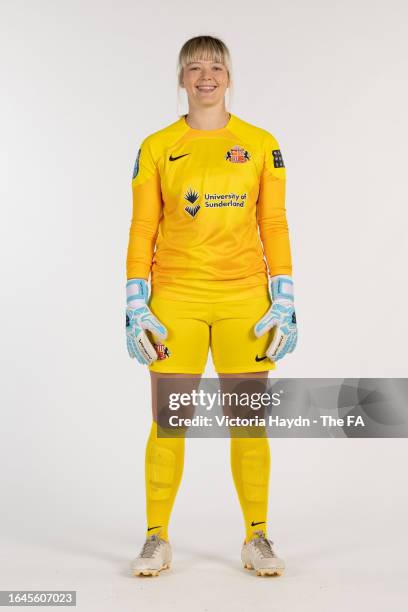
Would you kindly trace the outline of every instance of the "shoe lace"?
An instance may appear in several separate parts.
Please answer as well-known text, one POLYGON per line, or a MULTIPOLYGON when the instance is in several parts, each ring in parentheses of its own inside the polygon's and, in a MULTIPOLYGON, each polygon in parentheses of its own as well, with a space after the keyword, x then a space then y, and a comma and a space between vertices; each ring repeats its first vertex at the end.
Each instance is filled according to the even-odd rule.
POLYGON ((262 556, 267 557, 274 557, 276 556, 274 552, 272 547, 273 543, 272 541, 266 538, 265 534, 261 531, 256 531, 257 537, 253 539, 253 544, 257 551, 261 553, 262 556))
POLYGON ((156 552, 161 542, 160 538, 155 534, 146 539, 139 557, 143 558, 149 558, 153 556, 156 552))

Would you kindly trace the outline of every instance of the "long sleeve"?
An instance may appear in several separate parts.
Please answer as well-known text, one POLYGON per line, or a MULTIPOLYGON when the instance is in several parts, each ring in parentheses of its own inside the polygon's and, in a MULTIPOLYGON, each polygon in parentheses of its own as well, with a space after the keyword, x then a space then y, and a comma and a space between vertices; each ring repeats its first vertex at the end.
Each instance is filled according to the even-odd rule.
POLYGON ((285 274, 292 275, 292 265, 288 226, 286 217, 285 200, 285 183, 286 177, 284 165, 278 142, 271 134, 267 133, 264 144, 264 163, 261 176, 259 196, 257 206, 257 216, 261 240, 270 276, 285 274))
POLYGON ((139 150, 135 165, 132 182, 133 204, 133 212, 130 230, 127 257, 127 278, 143 278, 148 279, 152 262, 157 234, 162 211, 162 202, 159 172, 152 153, 148 137, 143 142, 139 150))

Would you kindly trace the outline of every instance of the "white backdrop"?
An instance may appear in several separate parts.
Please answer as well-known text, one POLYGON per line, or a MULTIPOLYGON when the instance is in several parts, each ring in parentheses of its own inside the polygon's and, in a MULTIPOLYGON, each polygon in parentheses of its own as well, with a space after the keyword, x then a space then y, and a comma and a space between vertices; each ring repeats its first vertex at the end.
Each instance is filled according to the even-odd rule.
MULTIPOLYGON (((247 610, 250 604, 266 611, 275 601, 281 610, 382 608, 394 597, 393 609, 400 610, 407 593, 403 552, 406 541, 406 440, 273 440, 270 533, 289 566, 282 580, 250 582, 251 575, 240 569, 239 553, 243 537, 242 521, 229 469, 228 440, 188 440, 185 473, 170 526, 175 559, 173 571, 156 582, 138 581, 127 576, 127 559, 136 554, 144 537, 144 448, 151 421, 148 371, 127 358, 124 336, 125 259, 131 211, 131 172, 142 138, 177 119, 176 64, 178 50, 187 38, 204 33, 220 36, 231 49, 235 84, 231 112, 272 132, 279 140, 287 168, 287 210, 292 245, 299 340, 297 351, 282 362, 276 374, 287 377, 407 377, 406 342, 407 182, 407 4, 402 0, 286 1, 160 2, 73 0, 25 2, 1 0, 1 176, 2 430, 1 449, 2 480, 1 525, 3 540, 0 588, 77 588, 80 610, 189 609, 200 598, 203 610, 247 610)), ((209 359, 206 374, 215 374, 209 359)))

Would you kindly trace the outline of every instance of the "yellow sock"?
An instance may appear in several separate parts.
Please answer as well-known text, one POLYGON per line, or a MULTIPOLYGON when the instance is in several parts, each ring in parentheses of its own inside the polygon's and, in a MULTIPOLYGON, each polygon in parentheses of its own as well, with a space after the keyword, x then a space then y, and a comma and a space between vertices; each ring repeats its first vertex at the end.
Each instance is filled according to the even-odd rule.
POLYGON ((146 502, 147 526, 147 537, 158 532, 162 538, 168 541, 168 526, 172 509, 182 476, 184 463, 185 436, 179 430, 171 432, 162 428, 161 432, 173 433, 173 437, 158 437, 158 428, 157 423, 153 421, 146 448, 145 463, 146 502))
MULTIPOLYGON (((246 543, 253 536, 255 532, 261 530, 267 535, 267 520, 270 465, 270 451, 268 439, 265 434, 261 437, 231 437, 231 466, 233 477, 243 514, 246 533, 246 543)), ((253 428, 246 428, 246 435, 257 435, 253 428)), ((234 435, 240 435, 235 429, 234 435)))

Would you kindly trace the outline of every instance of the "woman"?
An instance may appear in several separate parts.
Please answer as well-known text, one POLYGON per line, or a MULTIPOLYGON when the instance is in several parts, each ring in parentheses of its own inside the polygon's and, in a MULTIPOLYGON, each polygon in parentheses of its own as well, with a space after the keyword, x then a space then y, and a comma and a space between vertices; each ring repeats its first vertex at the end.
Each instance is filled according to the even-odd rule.
MULTIPOLYGON (((126 327, 129 355, 149 367, 152 382, 153 422, 146 449, 146 488, 147 524, 146 543, 132 565, 134 575, 155 574, 170 566, 171 556, 168 528, 171 511, 182 475, 185 437, 157 437, 157 384, 160 377, 199 378, 205 368, 209 347, 220 380, 237 377, 266 379, 275 362, 296 348, 297 334, 293 297, 291 257, 285 207, 285 169, 278 143, 270 133, 246 122, 226 110, 225 95, 231 84, 230 52, 221 40, 208 36, 199 36, 186 41, 179 54, 179 84, 187 92, 189 111, 172 124, 148 136, 139 149, 133 176, 133 211, 127 260, 127 296, 126 327), (151 271, 151 294, 149 299, 147 280, 151 271)), ((231 441, 231 468, 244 518, 246 533, 241 555, 244 566, 263 574, 281 574, 285 564, 274 553, 266 530, 270 458, 268 439, 233 437, 231 441)))

